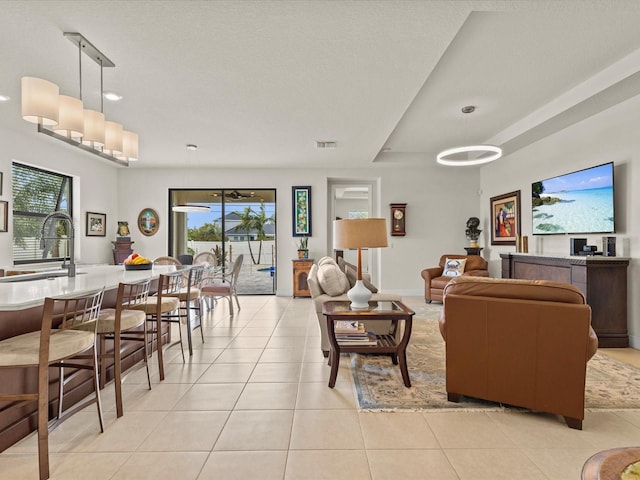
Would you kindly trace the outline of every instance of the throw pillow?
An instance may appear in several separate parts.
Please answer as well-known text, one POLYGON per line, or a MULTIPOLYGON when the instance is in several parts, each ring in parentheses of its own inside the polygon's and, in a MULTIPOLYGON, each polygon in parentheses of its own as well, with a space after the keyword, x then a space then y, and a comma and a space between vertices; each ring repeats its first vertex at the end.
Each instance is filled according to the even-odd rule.
POLYGON ((467 259, 451 259, 447 258, 444 265, 443 276, 454 277, 460 276, 463 274, 465 266, 467 259))
MULTIPOLYGON (((346 264, 345 268, 346 270, 346 275, 348 279, 351 288, 355 285, 357 278, 357 269, 350 265, 351 264, 346 264)), ((377 293, 378 289, 369 281, 363 277, 363 285, 373 293, 377 293)))
POLYGON ((318 265, 317 274, 318 282, 323 291, 330 296, 338 296, 349 290, 349 282, 345 274, 340 269, 335 261, 326 261, 323 257, 318 265))

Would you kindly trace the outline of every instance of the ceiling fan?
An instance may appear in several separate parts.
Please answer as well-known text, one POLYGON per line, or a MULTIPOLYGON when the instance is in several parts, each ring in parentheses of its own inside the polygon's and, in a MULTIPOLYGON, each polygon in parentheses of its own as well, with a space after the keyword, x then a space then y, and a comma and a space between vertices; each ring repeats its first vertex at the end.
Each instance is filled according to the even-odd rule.
POLYGON ((237 200, 241 200, 249 198, 249 196, 243 194, 239 191, 236 189, 229 192, 225 192, 225 197, 230 200, 232 201, 237 200))

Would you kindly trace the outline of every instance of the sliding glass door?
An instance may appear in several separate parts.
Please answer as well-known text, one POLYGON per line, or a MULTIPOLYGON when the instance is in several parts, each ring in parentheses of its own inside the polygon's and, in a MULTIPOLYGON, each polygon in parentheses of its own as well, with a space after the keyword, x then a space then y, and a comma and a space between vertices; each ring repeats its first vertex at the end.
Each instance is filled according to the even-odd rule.
POLYGON ((181 255, 190 255, 194 257, 203 252, 210 252, 214 254, 217 266, 227 272, 237 257, 242 255, 243 263, 237 286, 238 294, 275 294, 276 236, 275 220, 276 202, 276 189, 169 189, 170 218, 169 255, 177 257, 181 255))

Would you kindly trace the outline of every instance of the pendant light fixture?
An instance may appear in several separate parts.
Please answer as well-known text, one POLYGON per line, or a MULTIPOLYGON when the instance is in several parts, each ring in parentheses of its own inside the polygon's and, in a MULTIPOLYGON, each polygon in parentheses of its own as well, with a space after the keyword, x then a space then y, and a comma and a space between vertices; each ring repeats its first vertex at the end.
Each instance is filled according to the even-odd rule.
MULTIPOLYGON (((455 147, 444 150, 438 153, 437 158, 437 163, 448 166, 468 166, 485 164, 496 160, 502 156, 502 148, 493 145, 480 144, 476 145, 472 145, 455 147)), ((475 111, 476 106, 466 106, 461 109, 463 114, 467 115, 475 111)), ((466 118, 465 120, 465 134, 466 132, 466 118)))
MULTIPOLYGON (((201 205, 184 203, 172 206, 172 211, 175 212, 185 213, 192 212, 198 212, 202 213, 210 212, 210 207, 206 205, 201 205)), ((186 144, 187 156, 189 151, 195 151, 199 148, 194 144, 186 144)))
POLYGON ((46 80, 34 77, 22 77, 22 115, 25 120, 38 125, 38 132, 51 136, 83 150, 119 164, 128 166, 130 161, 138 160, 138 134, 124 130, 121 124, 105 119, 103 100, 103 67, 115 67, 114 63, 110 60, 82 35, 74 32, 65 32, 64 36, 78 47, 79 57, 79 99, 59 94, 58 86, 46 80), (100 111, 84 108, 82 94, 82 57, 83 53, 100 65, 100 111))

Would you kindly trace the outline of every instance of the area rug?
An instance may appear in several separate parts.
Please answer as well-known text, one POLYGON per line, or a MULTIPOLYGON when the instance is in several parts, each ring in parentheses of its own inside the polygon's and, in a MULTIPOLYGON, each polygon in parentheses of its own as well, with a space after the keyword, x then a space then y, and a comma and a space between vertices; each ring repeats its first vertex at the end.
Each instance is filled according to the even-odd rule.
MULTIPOLYGON (((404 387, 398 366, 392 364, 388 356, 351 354, 352 369, 360 408, 366 410, 440 410, 480 410, 495 411, 514 408, 492 402, 464 397, 457 403, 447 401, 445 385, 445 345, 440 335, 437 319, 442 305, 427 305, 412 308, 417 312, 414 318, 411 340, 407 352, 407 361, 412 388, 404 387)), ((588 363, 586 380, 585 409, 640 409, 640 369, 610 357, 599 351, 588 363)))

